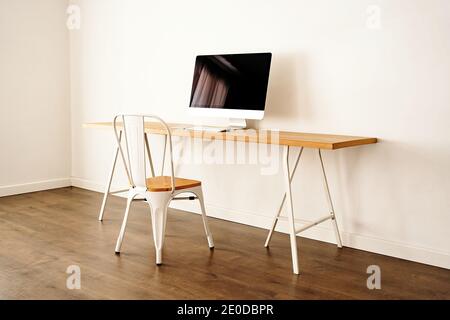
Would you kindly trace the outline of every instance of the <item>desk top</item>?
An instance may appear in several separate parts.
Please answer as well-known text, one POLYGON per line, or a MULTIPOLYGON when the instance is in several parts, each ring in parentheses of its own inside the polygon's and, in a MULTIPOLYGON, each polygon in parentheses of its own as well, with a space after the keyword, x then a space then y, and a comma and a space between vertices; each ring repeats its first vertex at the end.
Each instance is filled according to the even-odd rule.
MULTIPOLYGON (((332 150, 349 147, 376 143, 378 138, 350 136, 326 134, 280 131, 263 130, 263 129, 236 130, 228 132, 193 131, 184 129, 193 125, 188 124, 172 123, 168 126, 171 128, 172 136, 177 136, 197 138, 205 140, 211 140, 215 139, 272 144, 332 150)), ((145 131, 148 133, 165 135, 165 131, 161 124, 156 122, 145 122, 145 131)), ((96 122, 94 123, 87 123, 82 126, 92 128, 112 128, 112 122, 96 122)), ((119 122, 118 127, 122 127, 119 122)))

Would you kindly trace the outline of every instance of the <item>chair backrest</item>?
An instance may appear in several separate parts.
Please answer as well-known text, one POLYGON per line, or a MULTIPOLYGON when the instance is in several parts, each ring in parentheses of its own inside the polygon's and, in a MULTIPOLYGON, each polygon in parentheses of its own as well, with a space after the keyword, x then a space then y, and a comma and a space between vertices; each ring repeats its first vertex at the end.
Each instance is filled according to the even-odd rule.
MULTIPOLYGON (((114 117, 113 125, 116 139, 125 168, 129 182, 132 187, 141 187, 146 188, 146 161, 149 160, 153 172, 153 166, 147 138, 145 134, 145 120, 150 119, 157 120, 165 130, 167 135, 166 138, 168 142, 170 168, 172 188, 172 193, 175 188, 171 133, 169 126, 159 117, 154 115, 125 115, 121 114, 114 117), (121 144, 121 139, 118 135, 120 130, 125 141, 126 150, 124 151, 121 144), (121 120, 121 125, 116 121, 121 120), (146 147, 147 149, 147 157, 146 154, 146 147)), ((165 149, 162 162, 165 162, 165 149)))

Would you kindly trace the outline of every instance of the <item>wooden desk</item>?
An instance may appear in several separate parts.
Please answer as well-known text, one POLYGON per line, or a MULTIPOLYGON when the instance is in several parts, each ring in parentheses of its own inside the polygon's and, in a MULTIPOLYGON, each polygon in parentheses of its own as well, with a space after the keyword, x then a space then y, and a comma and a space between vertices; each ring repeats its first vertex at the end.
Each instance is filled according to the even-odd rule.
MULTIPOLYGON (((332 150, 349 147, 376 143, 378 139, 374 138, 351 136, 326 134, 277 131, 279 140, 275 141, 271 141, 271 130, 266 130, 268 140, 262 140, 259 134, 260 130, 239 130, 219 133, 203 131, 194 131, 184 129, 193 125, 188 124, 173 123, 168 125, 171 128, 172 136, 179 136, 205 139, 229 140, 246 142, 267 143, 287 146, 312 148, 332 150)), ((153 122, 145 122, 145 131, 150 134, 158 134, 165 135, 165 129, 159 123, 153 122)), ((94 123, 87 123, 82 126, 89 128, 112 128, 112 122, 98 122, 94 123)))
MULTIPOLYGON (((169 124, 172 136, 188 137, 209 140, 213 139, 235 141, 274 144, 280 145, 283 149, 283 173, 285 184, 285 192, 278 210, 274 218, 268 235, 265 244, 268 247, 274 230, 279 220, 288 219, 291 248, 293 272, 299 275, 296 235, 314 226, 331 219, 335 233, 337 245, 341 249, 342 244, 335 213, 330 193, 324 165, 320 149, 331 150, 377 143, 377 138, 324 134, 280 131, 265 131, 265 135, 261 130, 240 130, 222 133, 218 133, 205 131, 191 131, 184 128, 193 126, 188 124, 175 124, 169 124), (299 222, 294 215, 291 184, 301 156, 303 152, 304 148, 309 148, 316 149, 321 166, 323 179, 324 188, 327 196, 329 212, 317 220, 307 224, 297 229, 295 223, 299 222), (290 166, 289 161, 289 155, 291 147, 298 147, 299 151, 292 169, 290 166), (288 216, 286 217, 281 216, 282 208, 287 200, 288 216)), ((110 189, 118 154, 118 146, 113 157, 113 164, 111 169, 100 212, 102 218, 108 195, 112 193, 110 189)), ((155 134, 166 135, 166 132, 160 124, 153 122, 145 122, 145 134, 155 134)), ((98 122, 94 123, 86 123, 83 127, 92 128, 113 128, 112 122, 98 122)))

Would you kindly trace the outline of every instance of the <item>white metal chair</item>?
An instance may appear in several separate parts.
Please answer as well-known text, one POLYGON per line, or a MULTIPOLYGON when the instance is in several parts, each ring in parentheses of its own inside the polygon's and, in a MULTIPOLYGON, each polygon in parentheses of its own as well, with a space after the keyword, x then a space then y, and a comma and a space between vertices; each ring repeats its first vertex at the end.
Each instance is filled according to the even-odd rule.
MULTIPOLYGON (((156 252, 156 264, 162 264, 162 252, 164 240, 168 206, 172 200, 189 199, 189 200, 198 199, 200 203, 204 227, 209 247, 214 248, 213 238, 208 225, 202 189, 201 185, 201 181, 179 178, 174 176, 171 132, 169 126, 159 117, 152 115, 117 115, 114 119, 114 131, 118 146, 125 168, 130 185, 124 218, 116 245, 115 251, 118 255, 121 249, 131 204, 134 199, 138 196, 142 197, 150 206, 153 234, 156 252), (160 176, 155 176, 151 154, 149 145, 145 131, 145 118, 157 120, 167 132, 166 139, 166 144, 168 143, 170 170, 170 176, 163 176, 163 171, 160 176), (175 198, 181 193, 193 193, 194 197, 175 198), (151 177, 146 176, 147 159, 149 162, 151 173, 151 177), (122 134, 125 139, 126 151, 126 155, 121 146, 122 134), (119 118, 123 121, 119 130, 117 120, 119 118)), ((165 146, 164 151, 163 164, 165 160, 165 146)))

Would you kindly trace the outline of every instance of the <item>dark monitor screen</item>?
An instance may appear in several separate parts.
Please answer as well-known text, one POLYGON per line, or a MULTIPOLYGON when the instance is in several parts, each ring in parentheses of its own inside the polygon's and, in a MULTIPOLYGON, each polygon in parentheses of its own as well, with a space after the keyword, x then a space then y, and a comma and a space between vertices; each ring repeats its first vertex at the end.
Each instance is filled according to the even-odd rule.
POLYGON ((253 110, 264 110, 266 97, 271 59, 271 53, 251 53, 249 54, 239 54, 207 55, 197 56, 195 65, 191 95, 190 103, 190 107, 253 110))

